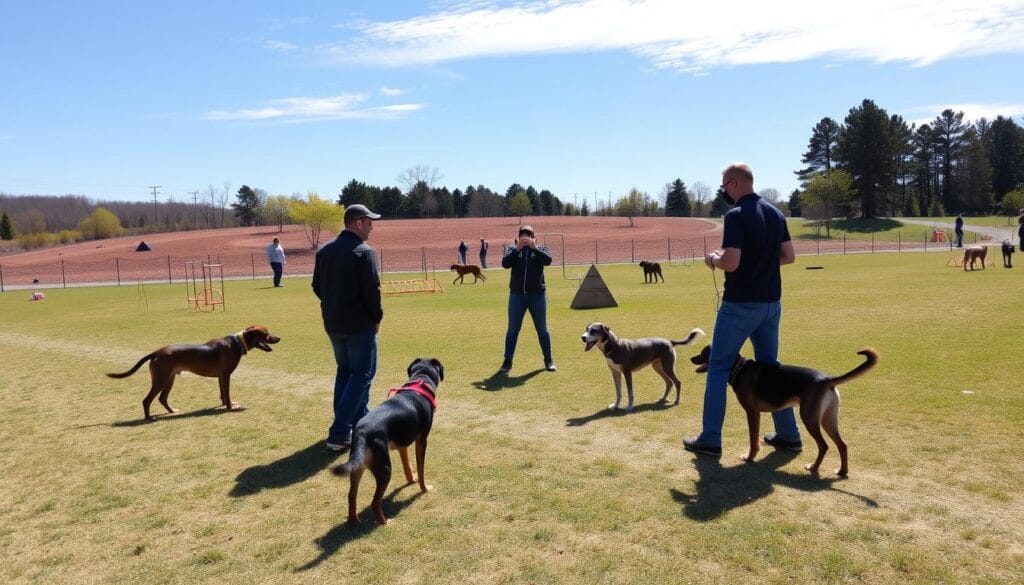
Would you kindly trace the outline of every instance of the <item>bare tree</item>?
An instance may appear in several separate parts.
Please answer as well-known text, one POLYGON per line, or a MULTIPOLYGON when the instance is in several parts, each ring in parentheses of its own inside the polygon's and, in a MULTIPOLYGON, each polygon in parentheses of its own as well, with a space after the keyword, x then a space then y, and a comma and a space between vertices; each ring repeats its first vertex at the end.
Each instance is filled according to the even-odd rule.
POLYGON ((705 208, 711 201, 714 195, 712 188, 707 184, 698 181, 692 184, 689 191, 693 197, 693 217, 703 217, 707 215, 705 208))
POLYGON ((781 196, 778 190, 774 188, 768 187, 770 188, 765 188, 759 191, 758 194, 761 198, 765 200, 774 206, 778 207, 778 204, 781 198, 781 196))
POLYGON ((226 210, 232 194, 231 191, 232 184, 228 181, 223 182, 223 190, 219 195, 218 203, 219 205, 221 214, 220 223, 221 228, 225 227, 225 218, 226 210))
POLYGON ((207 227, 215 227, 217 202, 217 192, 214 186, 210 184, 207 192, 210 201, 210 205, 206 219, 207 227))
POLYGON ((405 170, 396 177, 397 182, 405 187, 403 192, 408 193, 420 182, 425 183, 429 189, 433 189, 444 177, 437 168, 424 165, 416 165, 405 170))

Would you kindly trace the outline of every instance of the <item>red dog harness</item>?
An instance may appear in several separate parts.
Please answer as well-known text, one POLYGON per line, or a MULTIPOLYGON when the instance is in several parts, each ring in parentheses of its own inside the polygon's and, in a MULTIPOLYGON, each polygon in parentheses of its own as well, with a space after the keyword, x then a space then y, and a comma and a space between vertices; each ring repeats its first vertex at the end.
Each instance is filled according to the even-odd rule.
POLYGON ((426 398, 435 411, 437 408, 437 402, 435 397, 428 384, 421 379, 417 379, 408 383, 404 386, 400 387, 394 387, 388 390, 386 400, 398 393, 406 391, 412 391, 426 398))

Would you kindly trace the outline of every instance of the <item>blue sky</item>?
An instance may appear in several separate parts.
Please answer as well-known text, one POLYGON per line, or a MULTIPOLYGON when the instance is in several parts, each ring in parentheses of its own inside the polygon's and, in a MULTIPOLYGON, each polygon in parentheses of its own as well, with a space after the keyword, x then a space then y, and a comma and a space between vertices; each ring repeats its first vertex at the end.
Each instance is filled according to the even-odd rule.
POLYGON ((244 2, 66 2, 41 0, 0 4, 0 192, 15 194, 80 194, 95 199, 152 200, 150 185, 160 185, 159 198, 192 201, 188 192, 248 185, 283 195, 315 191, 332 200, 350 179, 391 186, 402 171, 419 164, 437 168, 449 188, 483 184, 502 193, 513 181, 551 191, 565 201, 619 196, 634 186, 656 197, 673 178, 716 187, 724 165, 741 159, 753 166, 757 189, 773 187, 788 197, 813 125, 826 115, 839 121, 865 98, 911 121, 928 121, 949 106, 972 119, 999 114, 1024 122, 1024 0, 808 2, 714 2, 601 0, 497 1, 488 0, 244 2))

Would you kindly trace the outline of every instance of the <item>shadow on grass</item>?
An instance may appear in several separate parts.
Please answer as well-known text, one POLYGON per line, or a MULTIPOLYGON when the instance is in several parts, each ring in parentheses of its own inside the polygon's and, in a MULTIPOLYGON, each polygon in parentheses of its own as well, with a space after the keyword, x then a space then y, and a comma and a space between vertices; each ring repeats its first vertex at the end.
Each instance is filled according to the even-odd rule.
POLYGON ((528 381, 540 373, 545 371, 542 367, 528 373, 516 376, 511 376, 507 374, 496 373, 485 379, 471 383, 477 389, 488 391, 496 391, 523 386, 528 381))
POLYGON ((323 441, 318 441, 303 449, 269 464, 249 467, 237 475, 235 485, 229 493, 233 498, 253 495, 265 489, 277 489, 301 482, 322 471, 342 453, 326 451, 323 441))
MULTIPOLYGON (((335 554, 339 549, 347 544, 370 534, 379 527, 368 505, 360 514, 360 518, 369 518, 359 523, 355 524, 344 521, 332 528, 315 542, 321 552, 316 558, 301 566, 296 568, 294 572, 302 572, 312 569, 335 554)), ((399 502, 395 502, 395 496, 407 487, 414 487, 418 485, 414 483, 398 487, 384 498, 382 505, 386 517, 393 520, 400 511, 410 505, 421 496, 422 492, 418 491, 409 498, 399 502)))
POLYGON ((879 504, 873 499, 833 487, 834 483, 845 480, 837 477, 824 477, 809 473, 795 474, 780 472, 779 468, 800 455, 782 451, 772 451, 767 456, 752 463, 723 467, 719 459, 695 455, 694 463, 700 477, 696 484, 696 494, 685 493, 675 488, 670 488, 670 493, 675 501, 682 504, 684 514, 690 519, 703 522, 713 520, 733 509, 750 504, 772 493, 776 484, 808 492, 814 492, 831 490, 846 494, 861 500, 868 507, 875 508, 879 504))
MULTIPOLYGON (((827 230, 824 221, 817 222, 808 221, 806 225, 812 227, 819 223, 821 224, 820 237, 827 240, 826 235, 833 231, 844 232, 848 234, 871 234, 882 233, 906 227, 903 223, 897 220, 886 218, 864 219, 855 218, 851 219, 832 220, 827 230)), ((814 240, 819 238, 813 233, 804 233, 796 237, 802 240, 814 240)), ((831 239, 842 239, 842 234, 831 233, 831 239)), ((925 231, 925 226, 921 226, 921 231, 925 231)))
POLYGON ((590 415, 580 417, 570 418, 566 420, 566 426, 581 426, 593 421, 606 418, 617 417, 649 411, 660 411, 676 406, 674 403, 666 401, 657 401, 657 402, 646 404, 635 404, 632 413, 629 413, 623 408, 615 410, 610 408, 604 408, 590 415))
POLYGON ((201 417, 210 416, 214 416, 244 411, 245 407, 240 407, 229 410, 221 406, 217 406, 189 412, 167 413, 155 414, 151 420, 141 418, 128 421, 118 421, 111 424, 112 427, 134 427, 149 424, 201 417))

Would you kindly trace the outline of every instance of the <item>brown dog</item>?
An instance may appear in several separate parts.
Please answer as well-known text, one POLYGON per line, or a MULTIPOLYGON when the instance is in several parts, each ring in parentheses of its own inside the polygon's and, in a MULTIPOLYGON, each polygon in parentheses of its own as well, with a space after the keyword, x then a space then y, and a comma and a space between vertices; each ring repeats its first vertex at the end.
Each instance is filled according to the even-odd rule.
POLYGON ((432 489, 425 481, 425 460, 427 441, 436 408, 437 389, 444 376, 444 366, 435 358, 416 358, 407 367, 408 380, 400 387, 391 390, 387 399, 358 421, 353 431, 350 457, 347 462, 332 468, 334 475, 350 475, 350 486, 348 496, 348 522, 358 522, 357 507, 358 488, 364 471, 368 468, 375 477, 376 485, 371 507, 379 524, 385 525, 389 522, 383 511, 383 498, 391 479, 392 471, 389 449, 398 449, 406 479, 409 485, 418 481, 422 494, 432 489), (412 473, 407 448, 414 443, 418 478, 412 473))
POLYGON ((484 280, 486 283, 486 278, 483 274, 479 266, 470 264, 465 265, 457 264, 451 265, 451 270, 457 272, 458 276, 453 281, 454 285, 457 281, 461 284, 465 275, 470 274, 474 276, 474 280, 473 283, 476 283, 478 278, 484 280))
POLYGON ((661 282, 664 283, 664 278, 660 264, 656 262, 649 262, 645 260, 640 262, 639 264, 644 273, 645 283, 651 282, 655 284, 660 276, 661 282))
POLYGON ((980 260, 982 270, 985 270, 985 263, 988 249, 987 246, 972 246, 964 249, 963 267, 966 272, 969 261, 970 265, 970 269, 974 271, 974 265, 976 260, 980 260))
POLYGON ((236 334, 213 339, 204 344, 181 344, 165 346, 143 357, 129 371, 122 373, 107 373, 111 378, 125 378, 135 373, 146 361, 150 361, 151 389, 142 402, 146 420, 151 420, 150 405, 158 394, 160 403, 171 413, 178 412, 168 404, 167 399, 174 383, 175 377, 183 371, 188 371, 200 376, 219 378, 221 401, 228 410, 238 408, 240 404, 230 401, 230 377, 242 358, 253 347, 268 352, 273 351, 269 344, 277 344, 281 339, 270 334, 265 326, 253 325, 236 334))
MULTIPOLYGON (((818 448, 817 459, 804 467, 811 472, 817 471, 828 449, 821 432, 822 427, 837 446, 841 461, 837 474, 845 477, 848 473, 848 460, 847 447, 839 433, 839 414, 840 398, 837 386, 863 375, 878 362, 878 354, 874 349, 864 348, 857 353, 866 357, 865 362, 840 377, 831 377, 814 369, 788 365, 763 364, 739 356, 729 374, 729 382, 747 416, 750 442, 749 450, 743 461, 753 461, 760 449, 759 426, 761 412, 771 412, 799 404, 800 417, 809 434, 814 438, 818 448)), ((690 358, 698 373, 707 373, 711 346, 705 346, 699 355, 690 358)))

